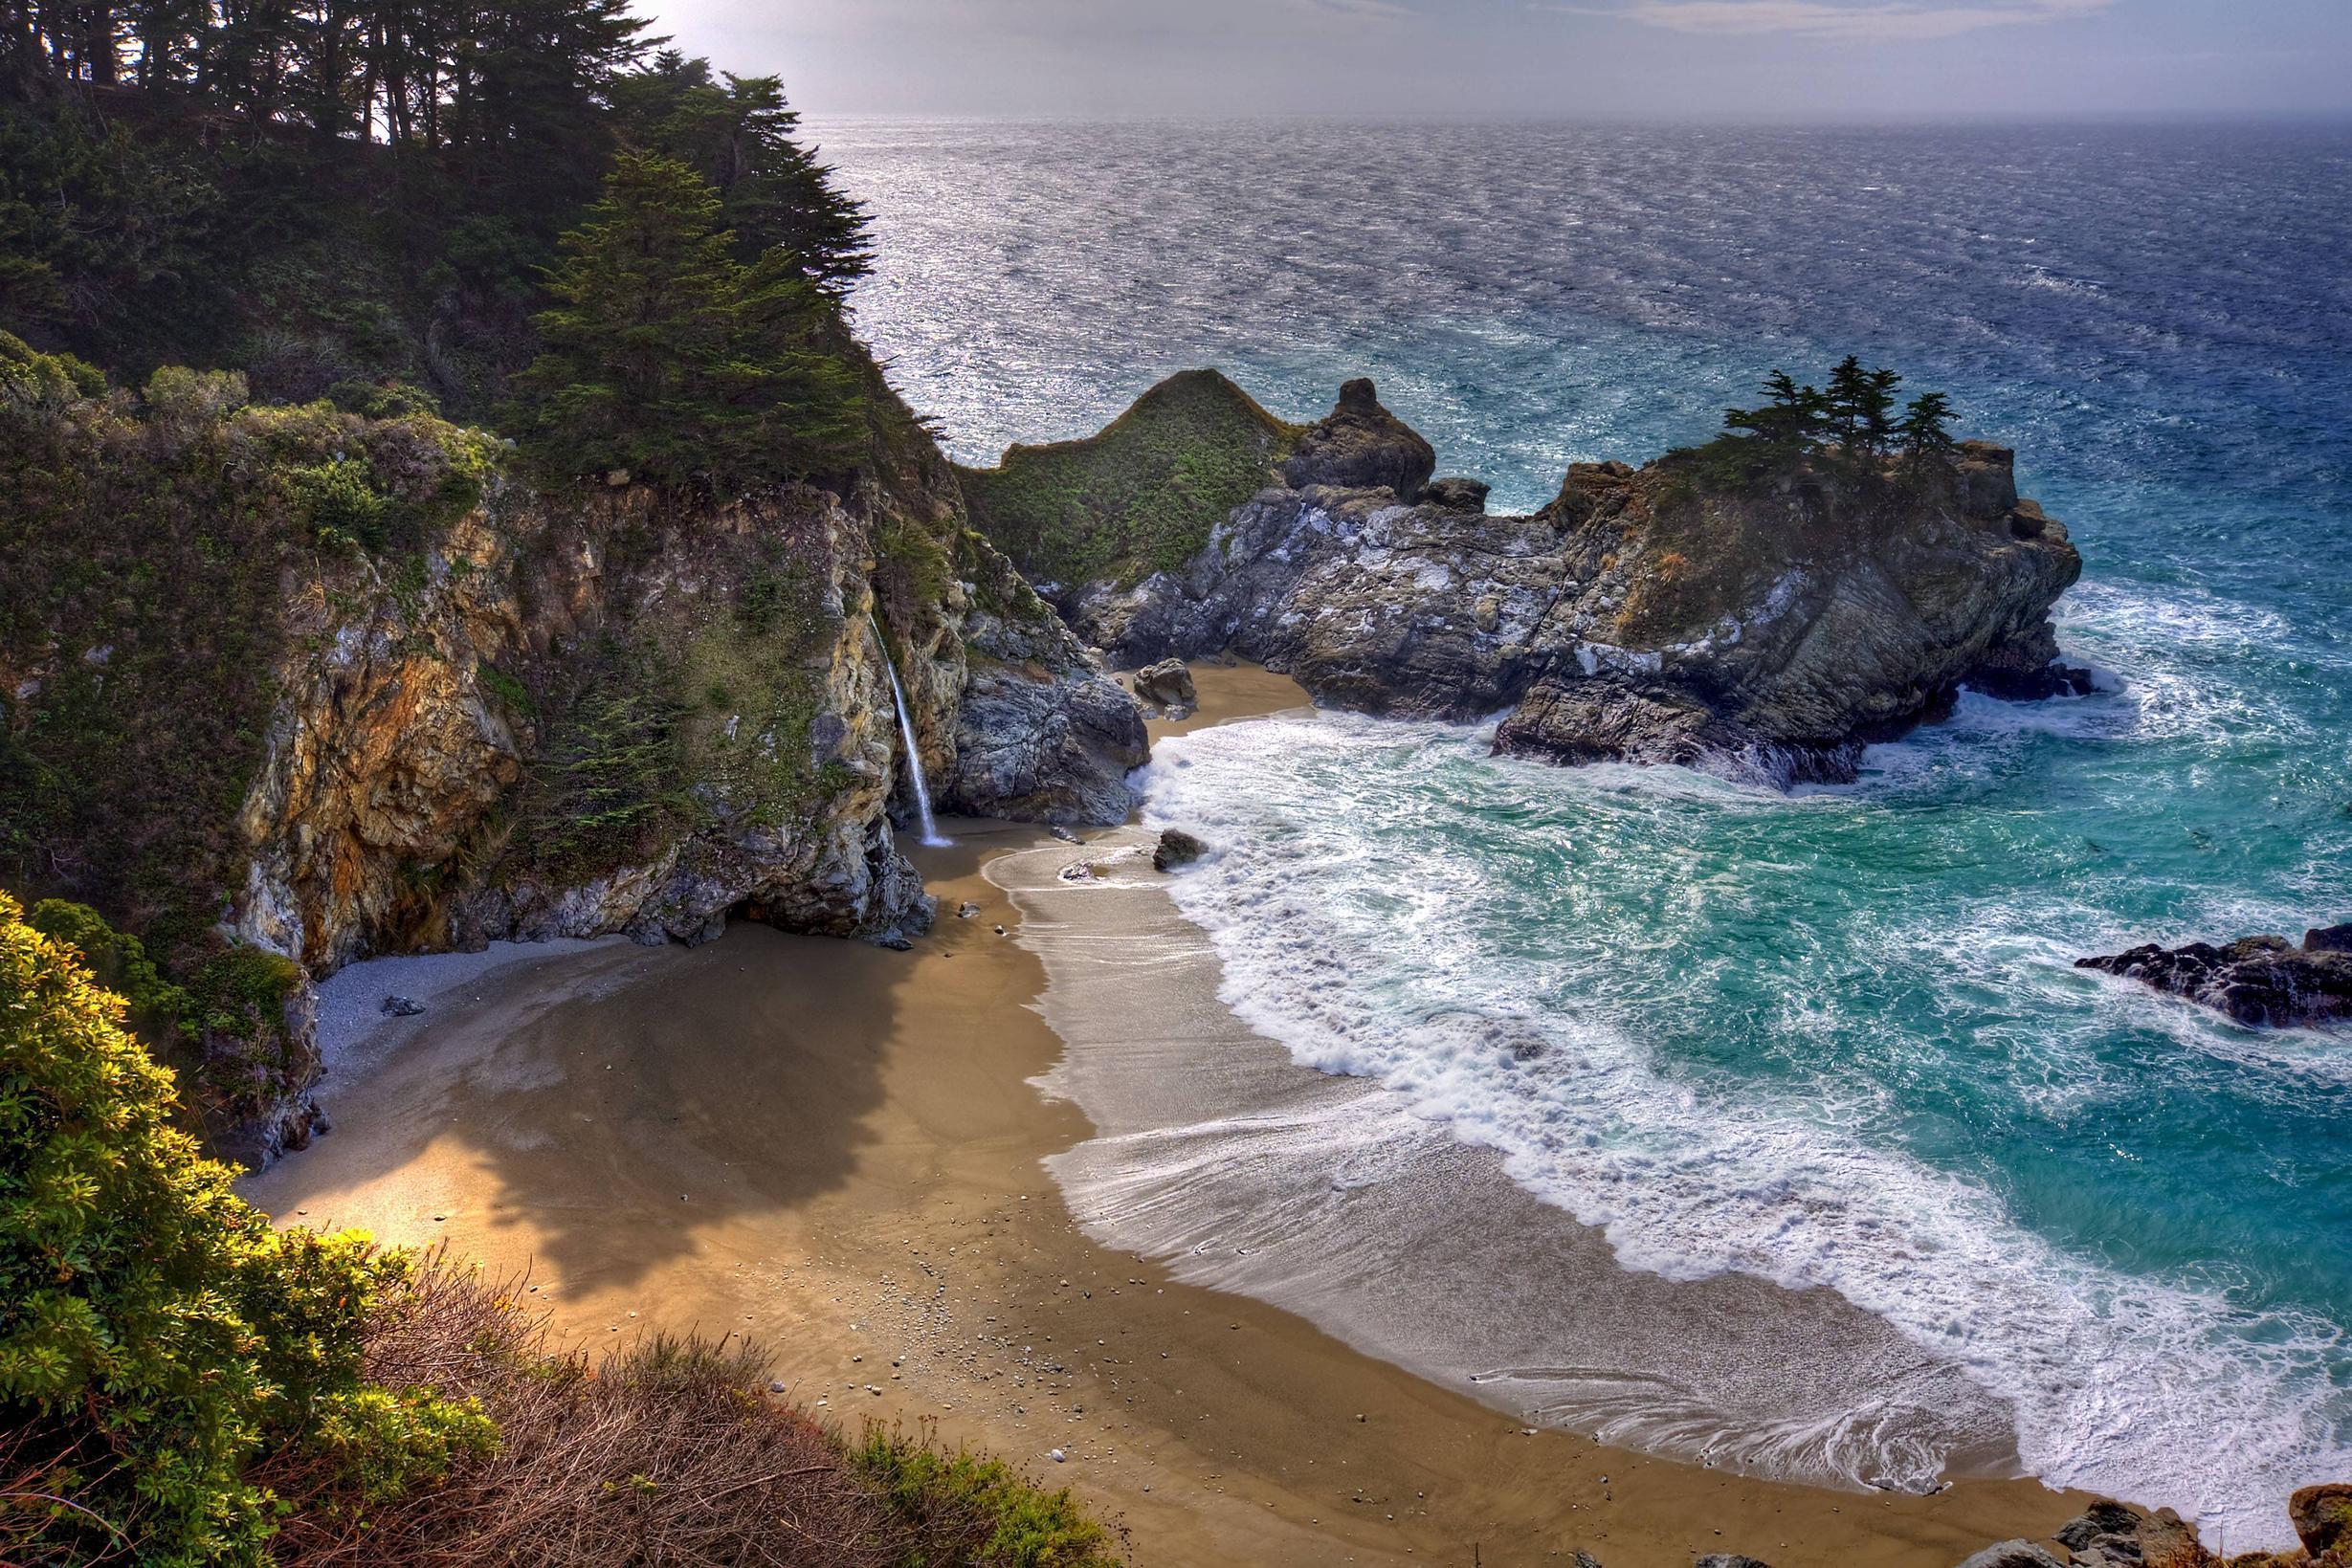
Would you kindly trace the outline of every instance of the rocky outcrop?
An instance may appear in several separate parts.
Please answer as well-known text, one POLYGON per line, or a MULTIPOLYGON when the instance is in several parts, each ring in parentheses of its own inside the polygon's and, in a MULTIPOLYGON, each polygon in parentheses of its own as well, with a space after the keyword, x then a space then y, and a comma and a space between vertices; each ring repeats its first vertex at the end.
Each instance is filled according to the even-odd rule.
POLYGON ((2352 1017, 2352 923, 2308 930, 2299 948, 2280 935, 2248 937, 2222 946, 2195 941, 2171 950, 2150 943, 2115 955, 2080 959, 2075 966, 2130 979, 2222 1011, 2241 1024, 2256 1027, 2308 1027, 2352 1017))
POLYGON ((2043 1547, 2023 1539, 2011 1539, 1985 1548, 1963 1560, 1957 1568, 2067 1568, 2059 1558, 2043 1547))
POLYGON ((2075 1568, 2218 1568, 2221 1559, 2202 1545, 2194 1529, 2167 1508, 2149 1513, 2113 1500, 2100 1500, 2057 1532, 2055 1538, 2069 1550, 2075 1568))
POLYGON ((903 410, 859 475, 701 502, 622 483, 548 495, 508 476, 495 440, 433 421, 246 408, 234 378, 211 378, 172 403, 95 405, 48 472, 94 475, 82 490, 10 492, 40 549, 0 591, 1 614, 0 843, 12 880, 85 899, 131 931, 151 934, 173 977, 190 984, 182 1065, 218 1149, 259 1164, 320 1128, 311 982, 358 958, 563 936, 701 942, 742 917, 797 931, 897 942, 928 926, 933 906, 896 835, 912 801, 891 675, 896 666, 923 769, 954 810, 1056 821, 1119 822, 1132 806, 1123 775, 1146 756, 1139 710, 966 519, 955 474, 903 410), (155 593, 157 579, 189 580, 189 592, 155 593))
POLYGON ((2292 1495, 2289 1506, 2290 1522, 2306 1550, 2315 1557, 2352 1546, 2352 1484, 2331 1483, 2303 1488, 2292 1495))
POLYGON ((1868 467, 1824 457, 1763 480, 1725 477, 1698 452, 1675 453, 1639 470, 1618 463, 1575 465, 1553 502, 1530 516, 1488 516, 1458 484, 1420 496, 1431 469, 1427 444, 1379 406, 1368 384, 1351 383, 1333 415, 1300 436, 1278 479, 1231 512, 1186 565, 1125 585, 1107 580, 1063 587, 1059 601, 1080 635, 1122 664, 1232 650, 1292 674, 1321 702, 1375 713, 1468 720, 1506 711, 1498 749, 1569 763, 1614 760, 1689 764, 1779 783, 1852 777, 1862 745, 1946 714, 1963 686, 2014 698, 2089 690, 2088 673, 2060 666, 2049 611, 2081 569, 2064 528, 2016 494, 2010 452, 1972 442, 1937 468, 1868 467))
POLYGON ((1151 861, 1155 871, 1168 872, 1198 860, 1208 853, 1209 846, 1194 835, 1179 828, 1169 828, 1163 830, 1152 850, 1151 861))
POLYGON ((1373 382, 1359 377, 1342 385, 1333 412, 1302 432, 1280 470, 1284 484, 1296 490, 1319 487, 1387 490, 1407 502, 1416 498, 1434 470, 1434 453, 1430 443, 1379 403, 1373 382))
POLYGON ((1108 826, 1126 820, 1138 799, 1125 775, 1148 760, 1149 742, 1138 706, 1090 657, 1058 617, 987 541, 968 536, 975 565, 975 602, 964 627, 968 672, 958 712, 955 757, 943 775, 942 804, 953 811, 1048 823, 1108 826))

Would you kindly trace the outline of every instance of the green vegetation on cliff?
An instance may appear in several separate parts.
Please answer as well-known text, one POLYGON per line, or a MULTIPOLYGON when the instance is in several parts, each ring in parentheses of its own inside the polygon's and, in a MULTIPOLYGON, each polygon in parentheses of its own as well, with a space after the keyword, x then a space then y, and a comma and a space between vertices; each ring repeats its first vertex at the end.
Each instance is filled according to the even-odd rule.
POLYGON ((805 146, 775 77, 731 77, 672 51, 655 52, 623 0, 238 0, 106 7, 35 0, 0 28, 0 322, 42 347, 71 350, 132 382, 169 363, 241 369, 264 402, 410 383, 463 417, 483 418, 539 346, 531 324, 561 233, 578 223, 622 148, 677 160, 716 190, 740 260, 771 262, 831 298, 867 268, 864 217, 805 146))
POLYGON ((1213 369, 1179 373, 1154 386, 1102 431, 1093 437, 1041 446, 1012 446, 996 468, 958 470, 974 521, 1031 579, 1073 588, 1098 579, 1130 584, 1157 571, 1179 569, 1207 543, 1214 526, 1264 486, 1299 433, 1213 369))
POLYGON ((0 577, 0 881, 20 890, 71 894, 137 935, 183 993, 156 1045, 184 1066, 206 1062, 206 1094, 233 1113, 259 1094, 287 1044, 283 1004, 297 978, 282 958, 227 944, 216 932, 224 895, 244 874, 238 814, 263 751, 287 640, 287 578, 371 579, 415 558, 429 533, 473 503, 494 456, 490 440, 422 414, 370 421, 322 403, 294 408, 254 407, 236 374, 158 370, 140 393, 109 387, 94 370, 0 334, 0 557, 11 564, 0 577))

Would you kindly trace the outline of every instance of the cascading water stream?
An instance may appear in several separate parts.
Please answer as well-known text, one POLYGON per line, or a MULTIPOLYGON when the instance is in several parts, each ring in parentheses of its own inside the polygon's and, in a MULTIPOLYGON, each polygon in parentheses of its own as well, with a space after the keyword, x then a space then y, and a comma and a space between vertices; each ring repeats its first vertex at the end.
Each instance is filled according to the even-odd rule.
POLYGON ((943 846, 952 842, 938 831, 911 717, 901 683, 878 620, 870 615, 870 623, 888 671, 902 741, 908 764, 918 813, 921 845, 943 846))

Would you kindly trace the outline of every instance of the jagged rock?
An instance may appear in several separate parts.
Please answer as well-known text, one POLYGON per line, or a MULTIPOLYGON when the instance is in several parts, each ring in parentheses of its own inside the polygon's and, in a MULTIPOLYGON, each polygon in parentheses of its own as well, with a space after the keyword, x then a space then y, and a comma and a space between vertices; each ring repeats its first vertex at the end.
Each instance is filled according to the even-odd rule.
POLYGON ((1195 836, 1177 828, 1171 828, 1164 829, 1153 850, 1152 863, 1155 870, 1165 872, 1197 860, 1208 852, 1208 846, 1195 836))
POLYGON ((1344 383, 1333 412, 1302 433, 1281 466, 1282 481, 1294 490, 1321 486, 1344 489, 1386 489, 1407 502, 1414 499, 1434 470, 1434 453, 1429 442, 1380 404, 1372 381, 1361 378, 1344 383))
POLYGON ((2280 936, 2251 936, 2222 946, 2197 941, 2170 950, 2151 943, 2118 954, 2077 960, 2075 966, 2127 978, 2223 1011, 2241 1024, 2256 1027, 2304 1027, 2352 1017, 2352 923, 2310 930, 2299 949, 2280 936))
POLYGON ((975 917, 983 912, 980 905, 974 902, 965 901, 958 906, 957 917, 961 919, 970 919, 975 917))
MULTIPOLYGON (((2316 1557, 2352 1542, 2352 1484, 2331 1483, 2299 1489, 2289 1500, 2289 1516, 2296 1533, 2307 1550, 2316 1557)), ((2352 927, 2341 926, 2330 929, 2338 937, 2352 936, 2352 927)))
POLYGON ((2064 527, 2015 495, 2011 452, 1964 443, 1946 472, 1862 471, 1828 459, 1763 482, 1720 478, 1697 453, 1674 453, 1639 470, 1618 463, 1574 465, 1553 502, 1530 516, 1494 516, 1460 505, 1457 488, 1405 503, 1429 473, 1366 387, 1352 383, 1334 415, 1300 437, 1276 485, 1234 508, 1187 564, 1138 579, 1065 585, 1059 598, 1078 633, 1123 663, 1204 657, 1228 648, 1292 675, 1321 703, 1375 713, 1467 720, 1508 709, 1498 749, 1569 763, 1609 760, 1692 764, 1777 784, 1853 777, 1862 745, 1946 715, 1964 685, 2013 698, 2089 691, 2089 674, 2060 664, 2049 611, 2081 569, 2064 527))
POLYGON ((1173 719, 1188 717, 1197 705, 1197 693, 1190 672, 1181 660, 1165 659, 1138 670, 1134 677, 1135 694, 1142 701, 1162 711, 1163 717, 1173 719))
POLYGON ((2068 1548, 2077 1568, 2214 1568, 2221 1560, 2202 1546, 2194 1530, 2166 1508, 2151 1514, 2111 1499, 2100 1499, 2055 1533, 2055 1538, 2068 1548))
POLYGON ((1450 510, 1484 513, 1491 486, 1482 481, 1468 476, 1448 476, 1432 480, 1424 488, 1421 498, 1434 506, 1450 510))
POLYGON ((1710 1554, 1697 1557, 1694 1568, 1770 1568, 1769 1564, 1746 1556, 1734 1554, 1710 1554))
POLYGON ((423 1014, 427 1010, 424 1005, 407 997, 396 995, 388 995, 382 1000, 381 1010, 385 1016, 414 1016, 423 1014))
POLYGON ((2012 1539, 1987 1547, 1964 1559, 1957 1568, 2066 1568, 2059 1558, 2042 1547, 2024 1539, 2012 1539))
POLYGON ((1136 700, 1101 670, 1058 617, 993 547, 976 539, 982 604, 965 618, 965 637, 969 672, 958 712, 956 758, 940 790, 945 809, 1024 821, 1114 825, 1126 820, 1138 799, 1125 775, 1149 759, 1149 741, 1136 700))
POLYGON ((1057 840, 1068 843, 1075 844, 1082 842, 1080 836, 1065 825, 1055 824, 1049 828, 1051 835, 1057 840))

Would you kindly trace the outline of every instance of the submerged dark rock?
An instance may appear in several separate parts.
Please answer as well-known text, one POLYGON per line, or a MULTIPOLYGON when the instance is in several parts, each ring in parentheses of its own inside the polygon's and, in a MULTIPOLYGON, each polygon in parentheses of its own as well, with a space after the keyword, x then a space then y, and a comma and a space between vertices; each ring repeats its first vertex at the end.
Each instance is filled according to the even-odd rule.
POLYGON ((1638 470, 1622 463, 1574 465, 1554 500, 1529 516, 1487 515, 1473 481, 1428 482, 1427 446, 1379 405, 1367 383, 1349 383, 1331 416, 1303 432, 1269 486, 1231 512, 1186 565, 1140 579, 1063 584, 1057 598, 1081 638, 1121 663, 1208 656, 1230 649, 1292 675, 1322 703, 1380 714, 1468 720, 1508 710, 1497 748, 1568 764, 1611 760, 1692 764, 1778 784, 1852 778, 1862 745, 1947 716, 1964 686, 2019 699, 2089 691, 2089 673, 2060 664, 2049 611, 2081 569, 2064 527, 2016 494, 2010 451, 1974 442, 1927 470, 1823 457, 1764 479, 1727 478, 1697 452, 1673 453, 1638 470))
POLYGON ((2310 930, 2299 948, 2275 935, 2251 936, 2222 946, 2195 941, 2171 950, 2150 943, 2115 955, 2080 959, 2075 966, 2131 979, 2224 1012, 2241 1024, 2257 1027, 2303 1027, 2352 1017, 2352 923, 2310 930))

